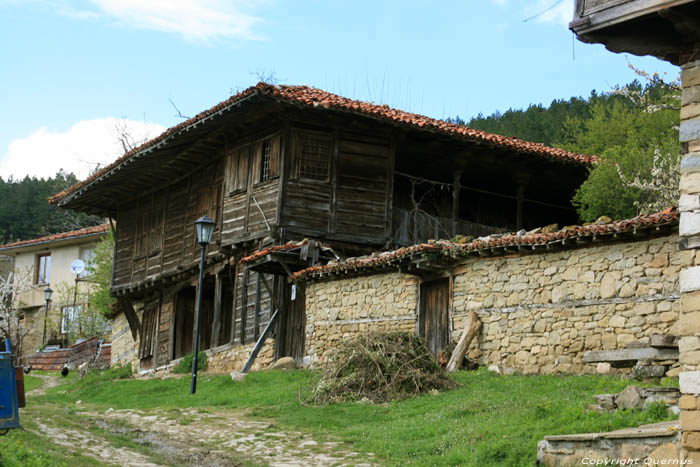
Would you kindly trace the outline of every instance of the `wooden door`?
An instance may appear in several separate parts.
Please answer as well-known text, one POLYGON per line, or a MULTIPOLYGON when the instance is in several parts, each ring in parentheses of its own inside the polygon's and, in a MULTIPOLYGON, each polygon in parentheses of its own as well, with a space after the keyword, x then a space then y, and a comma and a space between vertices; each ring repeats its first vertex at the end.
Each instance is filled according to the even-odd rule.
POLYGON ((304 356, 306 318, 305 309, 305 298, 301 287, 295 287, 295 293, 292 292, 294 286, 286 282, 286 278, 282 278, 281 283, 281 299, 277 303, 283 303, 283 310, 280 310, 280 315, 277 324, 277 335, 275 353, 275 358, 278 359, 285 356, 289 356, 293 358, 297 361, 301 361, 304 356))
POLYGON ((419 332, 425 339, 429 349, 435 355, 441 350, 445 349, 450 344, 449 319, 449 278, 428 282, 421 283, 420 298, 419 332))
POLYGON ((174 351, 174 358, 179 358, 193 351, 194 310, 196 290, 194 287, 186 287, 179 292, 176 298, 175 307, 175 320, 174 324, 175 328, 173 345, 174 351))

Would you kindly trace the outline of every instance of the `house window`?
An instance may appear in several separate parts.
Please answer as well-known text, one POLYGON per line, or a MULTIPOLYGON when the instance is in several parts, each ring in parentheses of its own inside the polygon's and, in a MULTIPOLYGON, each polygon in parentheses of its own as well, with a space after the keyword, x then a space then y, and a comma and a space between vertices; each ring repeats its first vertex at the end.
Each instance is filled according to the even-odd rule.
POLYGON ((48 284, 50 279, 50 273, 51 257, 50 253, 44 253, 36 256, 34 284, 48 284))
POLYGON ((265 182, 280 176, 280 146, 281 138, 279 134, 265 139, 257 145, 256 154, 256 164, 259 182, 265 182))
POLYGON ((262 142, 262 162, 261 181, 266 181, 271 179, 270 171, 271 155, 271 143, 269 139, 267 139, 262 142))
POLYGON ((329 176, 330 161, 331 141, 326 139, 321 139, 310 137, 305 137, 303 141, 300 158, 300 177, 313 180, 322 181, 328 180, 329 176))

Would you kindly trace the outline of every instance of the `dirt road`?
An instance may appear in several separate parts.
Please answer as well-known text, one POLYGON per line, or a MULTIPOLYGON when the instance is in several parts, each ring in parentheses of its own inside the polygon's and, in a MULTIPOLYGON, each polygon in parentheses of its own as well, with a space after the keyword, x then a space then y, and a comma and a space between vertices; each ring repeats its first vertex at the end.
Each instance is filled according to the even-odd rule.
POLYGON ((52 376, 44 376, 45 386, 28 394, 28 406, 23 412, 26 427, 65 449, 74 450, 95 459, 97 465, 144 466, 164 465, 205 466, 263 465, 278 466, 372 465, 371 457, 353 452, 338 442, 313 440, 309 435, 298 432, 280 430, 270 421, 249 419, 244 412, 211 407, 145 411, 129 410, 97 410, 80 403, 70 407, 59 407, 32 401, 33 396, 41 393, 49 385, 55 384, 52 376))

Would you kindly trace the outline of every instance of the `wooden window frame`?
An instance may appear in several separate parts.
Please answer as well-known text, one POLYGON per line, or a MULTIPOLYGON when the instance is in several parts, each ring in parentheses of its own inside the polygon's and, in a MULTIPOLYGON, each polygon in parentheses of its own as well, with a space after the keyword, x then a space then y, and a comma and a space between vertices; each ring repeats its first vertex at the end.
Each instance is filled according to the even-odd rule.
POLYGON ((226 196, 230 196, 243 193, 247 191, 249 181, 248 181, 251 163, 251 144, 247 143, 238 146, 228 152, 226 156, 224 189, 226 196), (245 161, 245 174, 241 174, 242 161, 245 161))
POLYGON ((335 143, 333 136, 325 134, 301 132, 296 136, 299 138, 298 149, 298 154, 296 154, 297 166, 297 172, 298 180, 309 183, 326 184, 330 183, 331 178, 333 154, 334 153, 335 143), (328 147, 326 174, 325 179, 304 176, 303 169, 305 161, 304 158, 304 147, 307 140, 314 140, 327 143, 328 147))
POLYGON ((35 255, 35 266, 34 279, 33 283, 36 285, 50 284, 50 279, 51 253, 50 252, 46 253, 39 253, 35 255), (49 257, 48 264, 48 270, 47 272, 46 263, 45 262, 44 273, 42 277, 41 270, 41 259, 49 257), (40 281, 41 278, 44 281, 40 281))

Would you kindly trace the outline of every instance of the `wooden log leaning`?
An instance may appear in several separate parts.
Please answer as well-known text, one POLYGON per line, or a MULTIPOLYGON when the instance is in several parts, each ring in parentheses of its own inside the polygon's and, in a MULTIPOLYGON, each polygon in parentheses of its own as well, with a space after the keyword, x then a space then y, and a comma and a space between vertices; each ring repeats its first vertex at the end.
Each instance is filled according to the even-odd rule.
POLYGON ((482 324, 478 316, 475 312, 471 311, 468 316, 466 323, 459 341, 447 365, 447 371, 452 372, 461 369, 463 359, 472 341, 480 332, 482 324))

